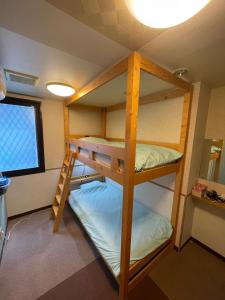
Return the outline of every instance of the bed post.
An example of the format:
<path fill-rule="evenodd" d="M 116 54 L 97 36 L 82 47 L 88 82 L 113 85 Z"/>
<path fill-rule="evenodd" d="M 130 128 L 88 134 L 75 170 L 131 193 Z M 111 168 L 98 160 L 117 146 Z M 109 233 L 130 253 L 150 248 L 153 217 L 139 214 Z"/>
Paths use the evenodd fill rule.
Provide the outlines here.
<path fill-rule="evenodd" d="M 173 239 L 172 241 L 174 246 L 177 232 L 177 230 L 179 211 L 180 201 L 182 185 L 183 177 L 185 162 L 185 155 L 187 143 L 187 139 L 189 127 L 189 123 L 191 107 L 191 103 L 192 99 L 193 90 L 191 87 L 190 91 L 184 94 L 184 99 L 182 116 L 182 120 L 180 138 L 180 151 L 184 152 L 184 155 L 180 163 L 179 168 L 179 169 L 176 174 L 175 188 L 173 202 L 171 221 L 172 225 L 174 229 L 173 235 Z"/>
<path fill-rule="evenodd" d="M 65 154 L 68 154 L 69 152 L 69 144 L 67 143 L 67 139 L 69 135 L 69 108 L 64 102 L 64 134 L 65 150 Z"/>
<path fill-rule="evenodd" d="M 102 123 L 101 134 L 104 139 L 106 136 L 106 121 L 107 113 L 106 108 L 102 108 L 101 111 L 101 117 Z"/>
<path fill-rule="evenodd" d="M 126 159 L 125 161 L 123 195 L 122 222 L 121 245 L 120 275 L 120 289 L 119 300 L 128 300 L 129 269 L 130 261 L 130 249 L 131 243 L 132 225 L 133 203 L 134 184 L 135 166 L 136 142 L 137 117 L 138 113 L 139 90 L 140 80 L 140 56 L 136 51 L 129 56 L 128 63 L 128 71 L 127 92 L 126 113 L 125 152 Z"/>

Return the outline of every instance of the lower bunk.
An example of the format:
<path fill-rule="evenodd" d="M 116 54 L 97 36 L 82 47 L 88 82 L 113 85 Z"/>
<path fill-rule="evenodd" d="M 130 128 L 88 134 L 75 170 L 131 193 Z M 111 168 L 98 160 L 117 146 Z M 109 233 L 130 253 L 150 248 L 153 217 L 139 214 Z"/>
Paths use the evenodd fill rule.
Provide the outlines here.
<path fill-rule="evenodd" d="M 120 267 L 121 226 L 122 214 L 122 204 L 123 194 L 121 189 L 110 183 L 95 181 L 81 185 L 81 188 L 70 192 L 69 204 L 79 219 L 97 248 L 111 271 L 119 283 Z M 164 246 L 168 244 L 172 235 L 173 229 L 168 219 L 152 211 L 150 208 L 134 199 L 132 231 L 131 249 L 130 262 L 130 269 L 146 258 L 149 260 L 159 252 Z"/>

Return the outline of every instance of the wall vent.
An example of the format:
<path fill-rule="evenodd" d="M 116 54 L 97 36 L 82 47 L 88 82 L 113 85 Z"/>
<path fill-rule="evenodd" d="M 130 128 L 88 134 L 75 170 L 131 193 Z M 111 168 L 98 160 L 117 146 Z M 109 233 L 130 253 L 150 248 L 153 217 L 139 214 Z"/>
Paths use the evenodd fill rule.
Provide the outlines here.
<path fill-rule="evenodd" d="M 5 74 L 6 80 L 13 82 L 14 82 L 27 85 L 33 86 L 37 86 L 38 82 L 39 82 L 39 78 L 35 76 L 27 74 L 20 73 L 15 71 L 5 69 Z"/>

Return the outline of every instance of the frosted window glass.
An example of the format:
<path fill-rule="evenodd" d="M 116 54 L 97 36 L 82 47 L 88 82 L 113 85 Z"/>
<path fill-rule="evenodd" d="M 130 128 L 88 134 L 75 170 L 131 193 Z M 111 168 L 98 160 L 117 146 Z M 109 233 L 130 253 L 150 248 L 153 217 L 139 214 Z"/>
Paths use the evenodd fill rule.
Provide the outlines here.
<path fill-rule="evenodd" d="M 0 172 L 7 171 L 26 169 L 34 168 L 38 167 L 38 163 L 37 140 L 36 131 L 35 108 L 32 106 L 26 106 L 7 104 L 0 104 Z"/>

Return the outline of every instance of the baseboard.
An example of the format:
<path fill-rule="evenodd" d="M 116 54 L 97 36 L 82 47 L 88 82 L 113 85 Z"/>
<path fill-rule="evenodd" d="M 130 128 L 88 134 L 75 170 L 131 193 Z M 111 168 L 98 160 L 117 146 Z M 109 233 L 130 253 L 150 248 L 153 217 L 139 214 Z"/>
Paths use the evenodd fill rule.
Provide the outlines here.
<path fill-rule="evenodd" d="M 43 210 L 50 208 L 51 208 L 51 205 L 48 205 L 46 206 L 32 210 L 22 213 L 18 214 L 8 217 L 8 220 L 10 220 L 21 217 L 28 215 L 32 213 L 33 213 Z"/>
<path fill-rule="evenodd" d="M 225 262 L 225 257 L 222 255 L 218 253 L 214 250 L 204 244 L 198 240 L 193 237 L 189 237 L 187 240 L 180 248 L 176 247 L 174 248 L 178 251 L 180 251 L 191 241 L 192 241 L 199 245 L 201 247 L 215 256 L 221 259 Z"/>
<path fill-rule="evenodd" d="M 184 245 L 180 246 L 180 250 L 182 250 L 188 243 L 192 238 L 190 237 L 182 244 Z"/>
<path fill-rule="evenodd" d="M 207 251 L 214 255 L 215 256 L 221 259 L 225 262 L 225 257 L 209 247 L 193 237 L 192 236 L 189 240 L 193 241 L 194 242 L 203 248 Z"/>

